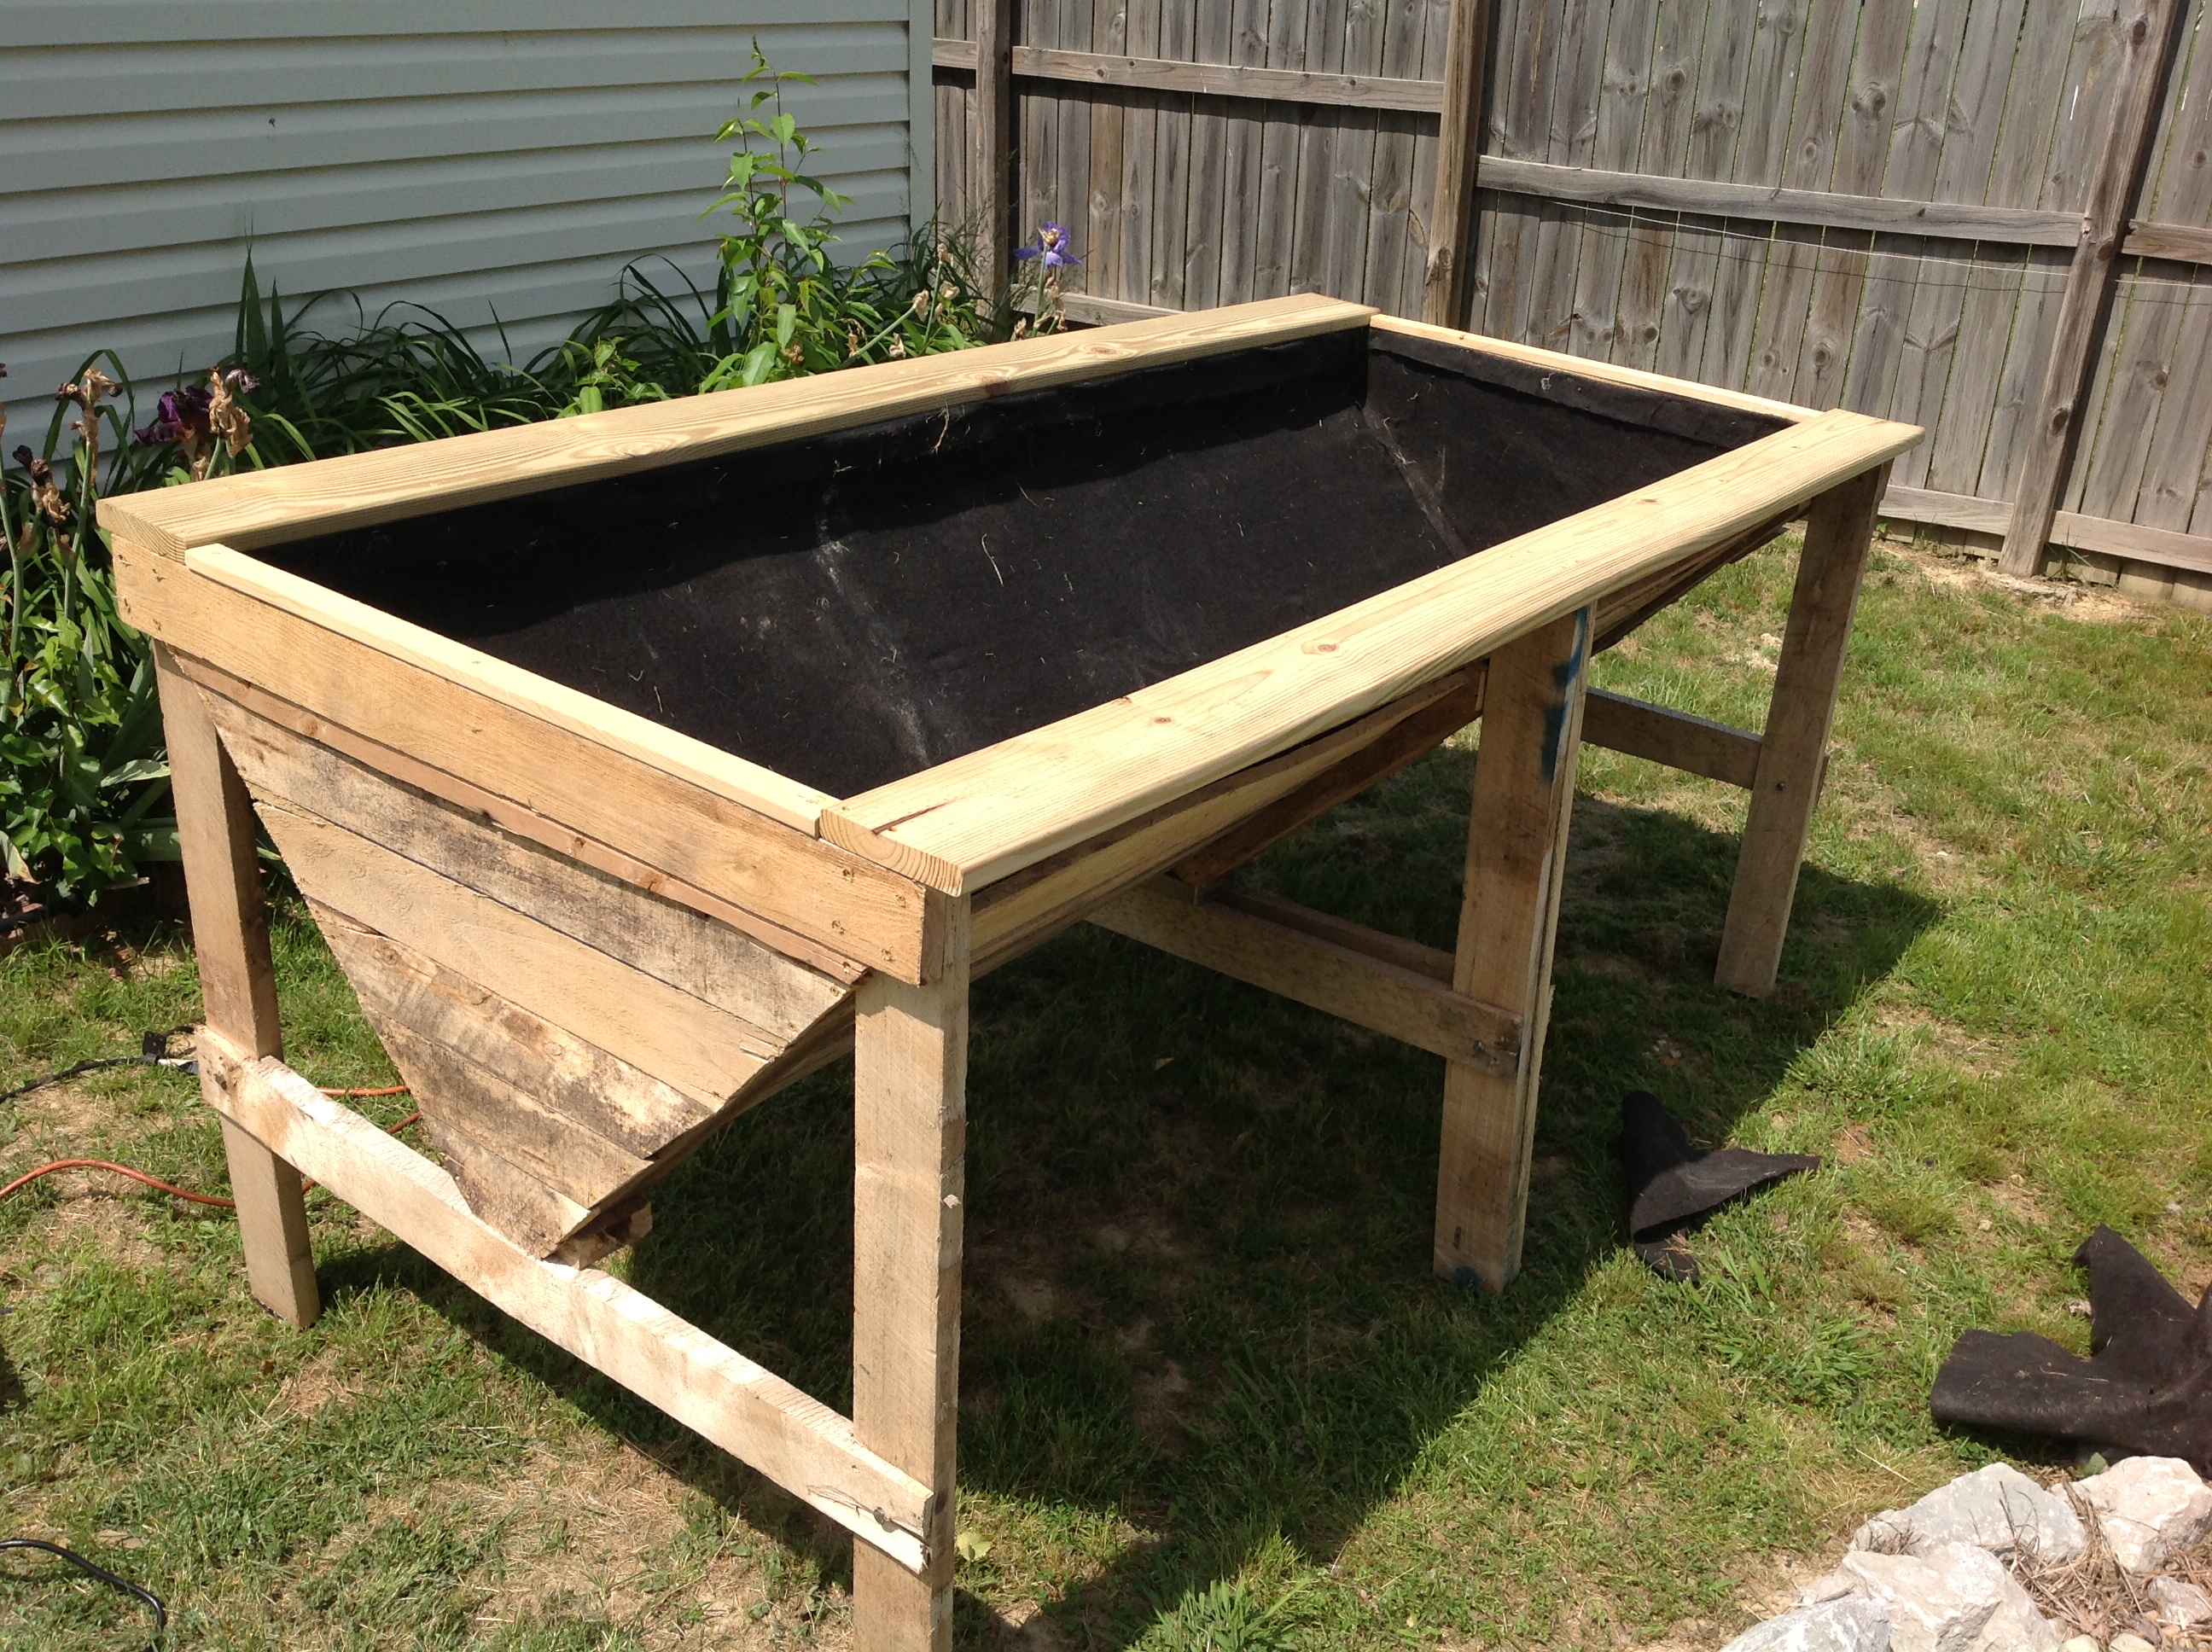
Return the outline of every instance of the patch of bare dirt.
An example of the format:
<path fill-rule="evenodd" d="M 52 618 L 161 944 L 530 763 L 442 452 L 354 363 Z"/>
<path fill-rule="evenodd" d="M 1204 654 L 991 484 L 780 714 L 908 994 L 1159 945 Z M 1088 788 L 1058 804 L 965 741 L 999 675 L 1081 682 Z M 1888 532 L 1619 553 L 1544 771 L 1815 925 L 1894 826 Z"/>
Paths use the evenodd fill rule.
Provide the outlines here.
<path fill-rule="evenodd" d="M 1877 542 L 1880 550 L 1910 563 L 1915 572 L 1934 586 L 1956 590 L 2002 592 L 2026 605 L 2046 608 L 2088 624 L 2155 623 L 2161 612 L 2160 606 L 2136 602 L 2108 587 L 2079 581 L 2020 578 L 1998 573 L 1993 562 L 1954 551 L 1948 552 L 1907 540 L 1885 537 Z"/>

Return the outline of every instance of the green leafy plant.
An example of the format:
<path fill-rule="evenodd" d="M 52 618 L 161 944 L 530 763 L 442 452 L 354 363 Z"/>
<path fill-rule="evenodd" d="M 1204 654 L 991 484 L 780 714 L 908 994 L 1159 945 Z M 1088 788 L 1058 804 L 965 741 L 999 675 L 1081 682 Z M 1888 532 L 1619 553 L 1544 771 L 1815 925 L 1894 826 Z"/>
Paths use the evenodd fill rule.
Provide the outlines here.
<path fill-rule="evenodd" d="M 103 446 L 117 455 L 116 469 L 127 476 L 126 422 L 114 398 L 121 363 L 95 356 L 58 395 L 58 410 L 40 453 L 21 445 L 14 451 L 16 473 L 0 477 L 0 531 L 9 550 L 6 603 L 7 675 L 0 713 L 0 843 L 10 878 L 48 883 L 64 897 L 88 898 L 136 876 L 142 864 L 177 855 L 173 821 L 160 811 L 168 790 L 152 661 L 142 641 L 117 614 L 104 539 L 93 526 Z M 56 468 L 62 413 L 76 407 L 72 452 Z"/>
<path fill-rule="evenodd" d="M 681 288 L 634 264 L 622 270 L 614 299 L 520 367 L 503 327 L 469 330 L 420 305 L 393 305 L 371 317 L 350 294 L 322 294 L 290 305 L 245 262 L 231 354 L 205 380 L 162 391 L 155 420 L 134 430 L 129 375 L 112 351 L 95 355 L 61 393 L 40 452 L 19 446 L 14 471 L 0 470 L 0 531 L 7 539 L 5 728 L 0 728 L 0 823 L 7 876 L 88 901 L 176 851 L 153 672 L 145 641 L 120 621 L 94 506 L 110 494 L 714 391 L 851 366 L 952 350 L 1060 326 L 1058 270 L 1074 261 L 1056 225 L 1042 231 L 1019 294 L 984 292 L 975 278 L 971 234 L 933 223 L 849 265 L 831 258 L 835 221 L 850 202 L 809 170 L 816 149 L 784 104 L 785 87 L 812 80 L 775 69 L 755 45 L 742 110 L 716 136 L 738 143 L 713 213 L 729 214 L 712 293 L 702 292 L 672 263 Z M 309 325 L 318 312 L 352 304 L 351 325 L 327 333 Z"/>

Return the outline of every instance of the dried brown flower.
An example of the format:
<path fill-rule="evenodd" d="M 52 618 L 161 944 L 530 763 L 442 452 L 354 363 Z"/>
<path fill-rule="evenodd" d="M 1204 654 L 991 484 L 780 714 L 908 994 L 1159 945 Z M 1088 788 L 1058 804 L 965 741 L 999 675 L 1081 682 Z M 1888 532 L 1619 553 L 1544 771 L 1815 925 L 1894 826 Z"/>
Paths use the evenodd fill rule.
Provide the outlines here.
<path fill-rule="evenodd" d="M 96 470 L 100 452 L 98 408 L 100 400 L 113 394 L 119 386 L 100 368 L 94 367 L 87 368 L 78 380 L 64 384 L 57 391 L 57 399 L 76 404 L 81 411 L 73 426 L 84 452 L 79 463 L 88 468 L 88 475 Z"/>
<path fill-rule="evenodd" d="M 247 410 L 233 398 L 234 391 L 252 389 L 255 386 L 240 368 L 225 371 L 219 368 L 210 370 L 208 421 L 211 434 L 223 441 L 234 459 L 243 452 L 252 440 L 252 421 Z M 205 474 L 204 464 L 195 474 Z"/>
<path fill-rule="evenodd" d="M 29 477 L 33 507 L 51 522 L 58 525 L 67 523 L 74 513 L 70 505 L 54 481 L 51 464 L 33 454 L 27 446 L 18 446 L 12 456 Z M 27 537 L 30 525 L 27 523 L 25 531 Z"/>

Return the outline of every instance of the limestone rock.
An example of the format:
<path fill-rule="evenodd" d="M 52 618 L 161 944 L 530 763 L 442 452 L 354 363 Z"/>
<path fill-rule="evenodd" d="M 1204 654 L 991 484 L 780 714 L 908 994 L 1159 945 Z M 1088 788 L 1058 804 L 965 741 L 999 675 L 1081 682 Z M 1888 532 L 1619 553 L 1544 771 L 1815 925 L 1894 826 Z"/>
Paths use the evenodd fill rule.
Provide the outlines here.
<path fill-rule="evenodd" d="M 2138 1576 L 2158 1571 L 2172 1554 L 2188 1548 L 2212 1531 L 2212 1491 L 2188 1463 L 2179 1458 L 2131 1457 L 2103 1473 L 2075 1484 L 2074 1492 L 2096 1511 L 2104 1535 L 2120 1566 Z"/>
<path fill-rule="evenodd" d="M 2130 1633 L 2123 1633 L 2116 1637 L 2109 1644 L 2108 1652 L 2158 1652 L 2152 1643 L 2140 1637 Z"/>
<path fill-rule="evenodd" d="M 1854 1551 L 1920 1555 L 1934 1544 L 1954 1542 L 1970 1544 L 1995 1554 L 2021 1553 L 2048 1563 L 2064 1564 L 2079 1558 L 2087 1546 L 2083 1523 L 2063 1499 L 2008 1465 L 2000 1462 L 1958 1478 L 1907 1508 L 1875 1515 L 1859 1528 L 1850 1544 Z"/>
<path fill-rule="evenodd" d="M 1813 1579 L 1799 1588 L 1797 1601 L 1800 1606 L 1814 1605 L 1832 1600 L 1855 1593 L 1859 1586 L 1839 1573 L 1832 1572 Z"/>
<path fill-rule="evenodd" d="M 1729 1644 L 1723 1652 L 1889 1652 L 1892 1645 L 1888 1610 L 1881 1600 L 1861 1594 L 1847 1594 L 1798 1608 L 1757 1625 Z"/>
<path fill-rule="evenodd" d="M 2093 1637 L 2083 1635 L 2077 1635 L 2067 1640 L 2061 1648 L 2061 1652 L 2106 1652 L 2102 1644 Z"/>
<path fill-rule="evenodd" d="M 2059 1637 L 2002 1564 L 1980 1547 L 1956 1541 L 1929 1544 L 1923 1553 L 1891 1555 L 1857 1550 L 1845 1555 L 1838 1573 L 1889 1606 L 1893 1652 L 2058 1652 Z"/>
<path fill-rule="evenodd" d="M 2145 1591 L 2158 1616 L 2163 1621 L 2185 1630 L 2212 1622 L 2212 1594 L 2197 1584 L 2176 1578 L 2161 1577 L 2152 1580 Z"/>

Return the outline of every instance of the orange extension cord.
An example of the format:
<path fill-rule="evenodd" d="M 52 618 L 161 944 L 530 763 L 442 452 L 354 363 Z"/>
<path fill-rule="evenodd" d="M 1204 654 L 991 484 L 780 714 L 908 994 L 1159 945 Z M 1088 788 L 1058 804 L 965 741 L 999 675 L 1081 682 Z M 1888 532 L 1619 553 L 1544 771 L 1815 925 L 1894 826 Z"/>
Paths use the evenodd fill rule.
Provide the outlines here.
<path fill-rule="evenodd" d="M 0 1187 L 0 1201 L 46 1175 L 72 1169 L 96 1169 L 117 1174 L 174 1197 L 198 1204 L 226 1209 L 235 1209 L 235 1200 L 179 1187 L 133 1167 L 97 1159 L 73 1158 L 52 1162 L 33 1169 Z M 319 1088 L 323 1095 L 341 1098 L 381 1097 L 410 1093 L 408 1085 L 376 1088 Z M 396 1135 L 421 1119 L 419 1109 L 386 1129 L 388 1133 Z M 303 1184 L 303 1190 L 318 1185 L 310 1181 Z"/>

